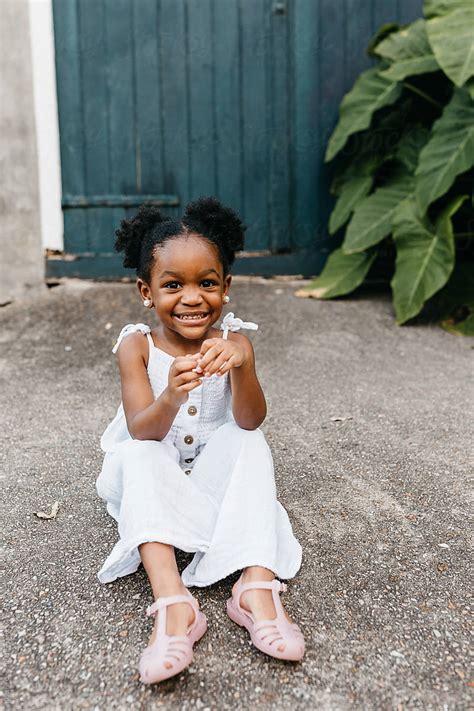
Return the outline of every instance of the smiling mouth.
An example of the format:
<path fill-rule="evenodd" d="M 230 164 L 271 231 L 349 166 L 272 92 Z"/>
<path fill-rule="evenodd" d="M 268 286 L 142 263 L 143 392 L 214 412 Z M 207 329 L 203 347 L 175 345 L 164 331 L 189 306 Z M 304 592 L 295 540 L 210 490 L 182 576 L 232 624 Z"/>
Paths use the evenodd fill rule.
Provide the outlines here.
<path fill-rule="evenodd" d="M 191 323 L 195 323 L 200 322 L 204 320 L 209 316 L 209 312 L 195 312 L 197 313 L 192 313 L 176 314 L 175 312 L 174 317 L 182 322 Z"/>

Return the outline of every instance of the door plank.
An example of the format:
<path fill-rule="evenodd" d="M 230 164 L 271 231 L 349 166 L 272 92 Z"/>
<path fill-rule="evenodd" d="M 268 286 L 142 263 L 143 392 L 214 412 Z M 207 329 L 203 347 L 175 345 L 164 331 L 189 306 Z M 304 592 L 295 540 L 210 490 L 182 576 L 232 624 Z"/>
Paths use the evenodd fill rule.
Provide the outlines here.
<path fill-rule="evenodd" d="M 227 205 L 243 214 L 243 160 L 241 146 L 242 138 L 242 121 L 240 97 L 241 93 L 242 75 L 240 59 L 239 8 L 236 0 L 223 0 L 213 5 L 213 56 L 215 79 L 215 97 L 216 155 L 216 195 Z"/>
<path fill-rule="evenodd" d="M 109 113 L 106 70 L 107 62 L 107 54 L 105 26 L 105 8 L 103 0 L 98 0 L 93 4 L 82 1 L 77 5 L 80 21 L 80 55 L 82 64 L 84 140 L 83 144 L 85 177 L 85 195 L 107 194 L 110 182 L 110 167 L 109 156 L 110 152 L 108 122 Z M 84 216 L 88 226 L 88 249 L 92 252 L 102 252 L 106 241 L 109 245 L 113 237 L 113 226 L 111 210 L 98 207 L 85 212 Z"/>
<path fill-rule="evenodd" d="M 107 56 L 106 70 L 109 112 L 109 139 L 111 147 L 110 158 L 110 177 L 109 188 L 111 193 L 126 194 L 136 194 L 136 160 L 135 156 L 136 130 L 133 83 L 134 79 L 132 28 L 133 17 L 131 8 L 133 0 L 105 0 L 105 13 Z M 111 208 L 112 225 L 116 226 L 127 214 L 123 208 Z"/>
<path fill-rule="evenodd" d="M 60 99 L 60 109 L 59 116 L 62 186 L 62 193 L 73 192 L 77 194 L 85 194 L 85 178 L 83 144 L 84 129 L 82 120 L 83 102 L 80 44 L 79 40 L 81 33 L 79 21 L 78 5 L 76 0 L 65 0 L 54 3 L 53 14 L 55 33 L 55 51 L 57 86 Z M 76 253 L 88 251 L 88 233 L 86 217 L 80 210 L 73 213 L 64 213 L 65 250 Z"/>
<path fill-rule="evenodd" d="M 190 132 L 189 155 L 189 194 L 193 195 L 195 190 L 194 186 L 199 186 L 200 195 L 214 195 L 216 191 L 215 93 L 215 66 L 213 56 L 213 24 L 211 0 L 200 0 L 199 3 L 187 2 L 185 6 L 186 11 L 187 39 L 187 78 L 189 89 L 189 126 Z"/>
<path fill-rule="evenodd" d="M 290 26 L 292 15 L 290 1 L 276 3 L 272 1 L 266 8 L 269 19 L 269 46 L 267 63 L 270 86 L 270 102 L 271 107 L 268 139 L 270 155 L 269 170 L 269 206 L 270 248 L 275 252 L 289 249 L 291 245 L 290 220 L 291 202 L 290 177 L 290 151 L 292 147 L 293 107 L 293 85 L 290 77 L 291 61 L 290 52 L 292 48 L 290 42 L 292 26 Z"/>
<path fill-rule="evenodd" d="M 187 67 L 185 9 L 183 0 L 159 0 L 158 36 L 159 46 L 160 79 L 162 100 L 163 142 L 163 183 L 159 192 L 168 193 L 177 193 L 180 197 L 182 207 L 190 199 L 189 170 L 189 107 L 187 77 Z M 166 212 L 177 214 L 176 210 L 171 209 Z"/>
<path fill-rule="evenodd" d="M 295 119 L 294 133 L 295 137 L 293 179 L 294 208 L 292 231 L 292 241 L 296 249 L 303 248 L 313 243 L 323 228 L 319 221 L 319 200 L 323 188 L 321 179 L 322 161 L 322 147 L 319 136 L 320 114 L 320 27 L 319 4 L 309 0 L 299 0 L 294 19 L 294 65 Z"/>
<path fill-rule="evenodd" d="M 270 202 L 268 174 L 269 156 L 269 130 L 268 121 L 271 108 L 266 62 L 268 54 L 270 19 L 268 9 L 268 3 L 264 0 L 242 1 L 239 6 L 240 16 L 241 50 L 240 54 L 242 77 L 241 94 L 243 174 L 243 218 L 248 227 L 246 248 L 255 250 L 267 248 L 268 243 L 269 209 Z"/>
<path fill-rule="evenodd" d="M 136 193 L 152 194 L 161 192 L 163 181 L 163 169 L 164 153 L 162 127 L 162 101 L 158 52 L 159 46 L 159 34 L 158 3 L 154 0 L 142 0 L 132 3 L 133 21 L 133 37 L 135 77 L 136 127 Z"/>

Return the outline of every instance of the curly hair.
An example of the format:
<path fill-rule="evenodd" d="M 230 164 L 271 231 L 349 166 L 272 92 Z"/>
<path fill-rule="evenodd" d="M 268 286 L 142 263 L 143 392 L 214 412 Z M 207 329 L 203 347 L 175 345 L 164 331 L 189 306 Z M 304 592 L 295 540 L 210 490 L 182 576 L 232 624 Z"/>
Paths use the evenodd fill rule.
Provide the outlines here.
<path fill-rule="evenodd" d="M 149 283 L 154 257 L 154 249 L 168 240 L 192 233 L 196 233 L 217 247 L 225 276 L 228 274 L 235 258 L 235 253 L 244 247 L 244 234 L 246 227 L 232 209 L 223 205 L 214 197 L 200 197 L 187 205 L 181 220 L 173 219 L 165 215 L 155 206 L 143 203 L 134 217 L 122 220 L 119 228 L 115 232 L 116 237 L 115 246 L 116 251 L 124 253 L 123 266 L 135 269 L 138 277 Z"/>

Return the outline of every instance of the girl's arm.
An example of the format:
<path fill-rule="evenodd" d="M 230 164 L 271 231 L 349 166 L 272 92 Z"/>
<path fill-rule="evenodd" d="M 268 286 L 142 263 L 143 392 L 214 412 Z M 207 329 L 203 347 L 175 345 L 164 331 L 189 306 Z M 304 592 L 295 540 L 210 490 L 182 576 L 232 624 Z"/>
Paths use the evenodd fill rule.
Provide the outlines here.
<path fill-rule="evenodd" d="M 180 357 L 174 360 L 170 370 L 168 386 L 155 401 L 147 373 L 148 342 L 141 334 L 130 334 L 121 344 L 118 351 L 118 361 L 121 379 L 122 399 L 128 429 L 132 438 L 140 440 L 162 440 L 168 433 L 182 403 L 188 399 L 188 393 L 201 382 L 198 374 L 192 372 L 198 359 Z"/>
<path fill-rule="evenodd" d="M 242 341 L 242 345 L 248 355 L 241 366 L 232 368 L 230 374 L 232 393 L 232 411 L 237 424 L 244 429 L 253 430 L 259 427 L 265 419 L 267 411 L 266 403 L 263 391 L 258 380 L 255 368 L 255 360 L 254 351 L 251 342 L 243 334 L 238 334 L 237 338 Z"/>
<path fill-rule="evenodd" d="M 201 355 L 198 361 L 199 372 L 213 374 L 219 372 L 220 375 L 230 371 L 232 394 L 232 410 L 236 422 L 241 428 L 251 430 L 256 429 L 264 420 L 267 412 L 265 398 L 255 371 L 255 358 L 252 345 L 248 338 L 242 334 L 232 333 L 227 341 L 222 338 L 213 338 L 205 340 L 201 347 Z"/>
<path fill-rule="evenodd" d="M 232 392 L 232 410 L 236 423 L 245 430 L 254 430 L 261 425 L 267 415 L 267 404 L 255 370 L 255 355 L 252 344 L 244 333 L 233 333 L 227 342 L 234 343 L 245 352 L 241 366 L 231 368 L 229 372 Z"/>

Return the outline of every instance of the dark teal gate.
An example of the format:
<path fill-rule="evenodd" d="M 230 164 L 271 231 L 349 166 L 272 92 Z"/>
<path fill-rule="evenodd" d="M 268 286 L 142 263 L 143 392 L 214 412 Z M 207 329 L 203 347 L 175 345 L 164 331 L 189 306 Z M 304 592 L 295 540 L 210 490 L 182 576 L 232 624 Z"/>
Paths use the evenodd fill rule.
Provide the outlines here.
<path fill-rule="evenodd" d="M 336 122 L 339 100 L 368 62 L 364 52 L 369 37 L 384 21 L 408 22 L 421 14 L 421 0 L 104 0 L 53 0 L 62 174 L 65 256 L 48 261 L 48 275 L 113 278 L 126 274 L 113 250 L 114 231 L 122 217 L 132 213 L 141 202 L 151 199 L 170 215 L 179 215 L 188 201 L 202 195 L 214 195 L 238 211 L 248 226 L 245 254 L 237 260 L 235 272 L 250 274 L 318 274 L 332 246 L 326 231 L 329 201 L 323 155 L 327 139 Z"/>

